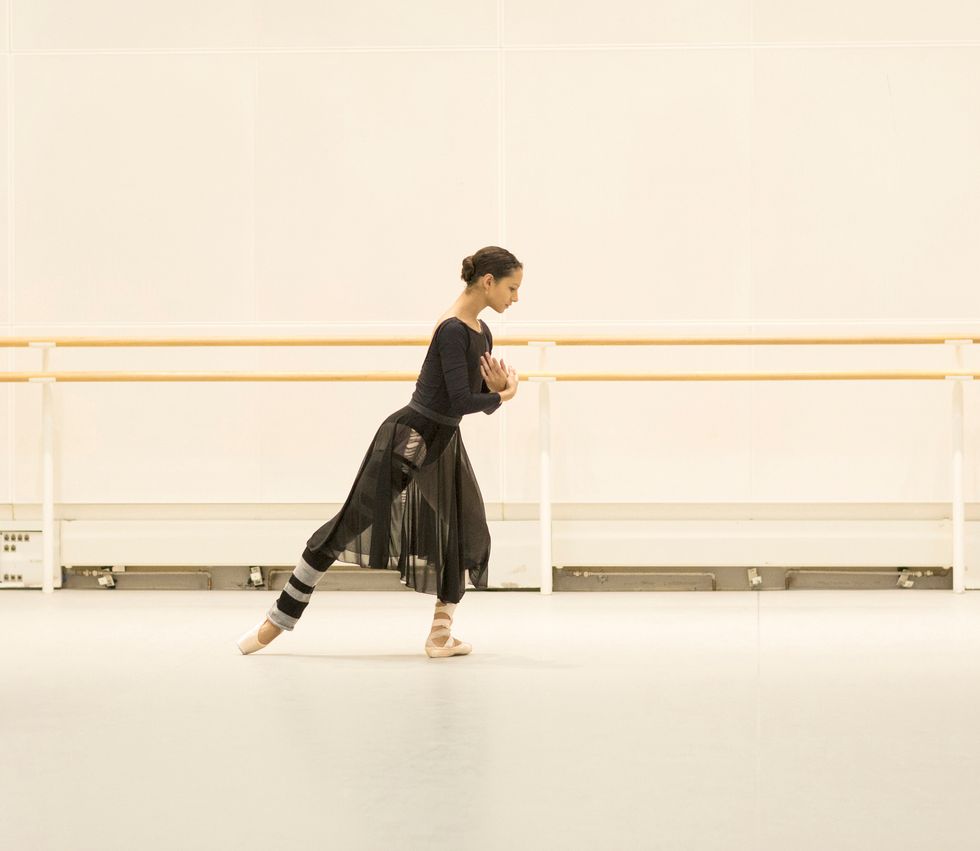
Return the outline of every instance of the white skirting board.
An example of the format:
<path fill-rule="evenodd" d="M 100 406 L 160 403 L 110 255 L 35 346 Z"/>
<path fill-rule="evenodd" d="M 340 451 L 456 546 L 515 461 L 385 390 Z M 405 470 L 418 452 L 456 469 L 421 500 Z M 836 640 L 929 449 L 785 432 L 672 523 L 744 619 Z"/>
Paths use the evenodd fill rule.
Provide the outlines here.
<path fill-rule="evenodd" d="M 611 520 L 560 520 L 553 523 L 553 563 L 562 566 L 678 566 L 909 567 L 952 566 L 952 538 L 949 520 Z M 150 565 L 184 566 L 233 565 L 292 566 L 298 561 L 306 542 L 317 527 L 315 520 L 76 520 L 59 522 L 61 561 L 65 566 Z M 539 542 L 535 520 L 491 521 L 490 586 L 496 588 L 539 588 Z M 980 588 L 980 521 L 966 523 L 966 588 Z"/>
<path fill-rule="evenodd" d="M 320 525 L 315 521 L 281 520 L 77 520 L 60 522 L 63 564 L 67 566 L 105 566 L 114 565 L 141 566 L 162 565 L 178 567 L 232 565 L 293 566 L 299 561 L 307 541 Z M 492 538 L 490 580 L 491 586 L 497 588 L 538 587 L 539 546 L 536 521 L 488 521 Z"/>

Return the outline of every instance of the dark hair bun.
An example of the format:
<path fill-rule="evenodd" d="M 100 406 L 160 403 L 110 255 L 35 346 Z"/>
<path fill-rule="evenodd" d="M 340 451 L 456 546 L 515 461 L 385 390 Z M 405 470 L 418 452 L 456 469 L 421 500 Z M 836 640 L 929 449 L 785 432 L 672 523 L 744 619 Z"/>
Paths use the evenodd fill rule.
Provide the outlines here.
<path fill-rule="evenodd" d="M 462 266 L 461 277 L 464 282 L 468 284 L 473 277 L 475 272 L 475 266 L 472 255 L 463 259 Z"/>
<path fill-rule="evenodd" d="M 494 246 L 486 246 L 463 260 L 462 265 L 461 278 L 469 287 L 483 276 L 489 274 L 498 279 L 510 274 L 516 269 L 523 269 L 522 265 L 513 254 L 502 248 Z"/>

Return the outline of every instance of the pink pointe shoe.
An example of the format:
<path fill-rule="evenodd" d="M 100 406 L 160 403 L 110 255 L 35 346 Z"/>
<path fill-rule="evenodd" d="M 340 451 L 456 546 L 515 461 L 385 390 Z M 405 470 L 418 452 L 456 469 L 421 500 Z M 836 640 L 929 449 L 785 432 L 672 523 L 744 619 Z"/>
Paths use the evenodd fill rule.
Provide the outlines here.
<path fill-rule="evenodd" d="M 237 641 L 237 645 L 243 655 L 247 655 L 268 646 L 272 642 L 263 643 L 259 641 L 258 634 L 261 628 L 267 620 L 264 616 L 261 621 L 248 631 L 241 636 Z"/>
<path fill-rule="evenodd" d="M 468 655 L 472 650 L 472 646 L 468 643 L 449 638 L 449 642 L 457 642 L 451 645 L 448 642 L 446 646 L 438 646 L 427 641 L 425 647 L 426 654 L 431 658 L 449 657 L 459 655 Z"/>

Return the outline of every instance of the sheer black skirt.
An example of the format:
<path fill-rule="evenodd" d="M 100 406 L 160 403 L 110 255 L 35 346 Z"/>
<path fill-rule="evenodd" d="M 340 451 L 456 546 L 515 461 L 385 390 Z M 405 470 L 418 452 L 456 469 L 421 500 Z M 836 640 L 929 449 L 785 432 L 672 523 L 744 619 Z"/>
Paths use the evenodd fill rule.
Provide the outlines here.
<path fill-rule="evenodd" d="M 436 595 L 445 602 L 459 602 L 466 589 L 466 571 L 474 588 L 486 589 L 490 546 L 490 538 L 483 499 L 458 429 L 458 421 L 410 404 L 388 416 L 380 426 L 368 448 L 342 510 L 312 535 L 303 554 L 304 561 L 317 572 L 325 571 L 335 560 L 371 568 L 399 569 L 402 583 L 419 592 Z"/>

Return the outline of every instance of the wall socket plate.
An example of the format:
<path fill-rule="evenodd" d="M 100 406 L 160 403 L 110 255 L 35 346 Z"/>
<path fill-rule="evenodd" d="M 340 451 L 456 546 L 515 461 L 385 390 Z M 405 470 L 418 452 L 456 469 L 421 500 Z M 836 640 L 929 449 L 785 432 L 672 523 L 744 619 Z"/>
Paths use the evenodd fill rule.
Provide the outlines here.
<path fill-rule="evenodd" d="M 19 521 L 3 520 L 0 523 L 0 589 L 19 588 L 41 588 L 43 584 L 43 559 L 44 543 L 40 520 Z M 59 525 L 56 521 L 54 541 L 54 588 L 62 588 L 62 571 L 60 566 Z"/>

